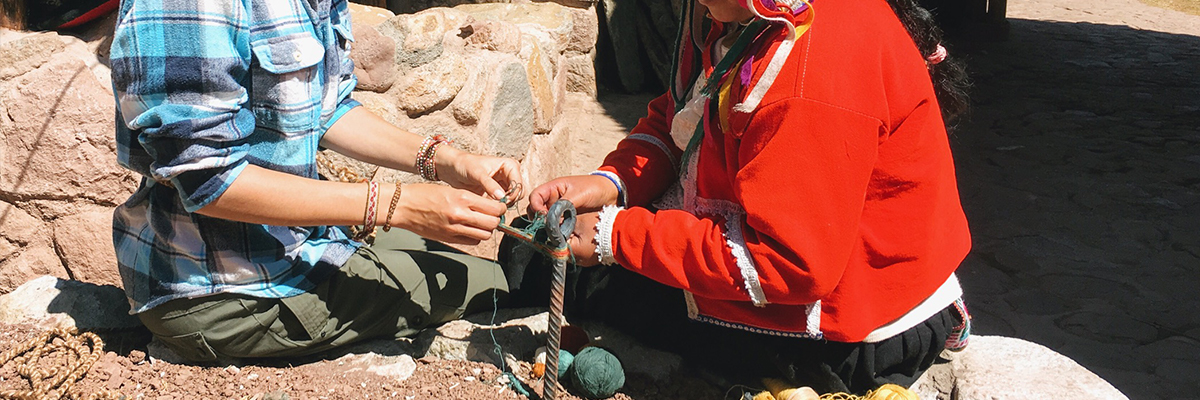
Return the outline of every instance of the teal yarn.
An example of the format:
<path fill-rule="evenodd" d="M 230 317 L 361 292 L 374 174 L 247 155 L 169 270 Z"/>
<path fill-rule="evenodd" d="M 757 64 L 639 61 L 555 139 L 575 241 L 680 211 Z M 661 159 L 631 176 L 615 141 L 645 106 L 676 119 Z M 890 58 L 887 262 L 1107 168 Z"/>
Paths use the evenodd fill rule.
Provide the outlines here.
<path fill-rule="evenodd" d="M 558 370 L 558 374 L 555 376 L 562 377 L 568 376 L 567 373 L 574 360 L 574 356 L 568 351 L 559 349 Z"/>
<path fill-rule="evenodd" d="M 567 371 L 573 388 L 580 396 L 590 399 L 601 399 L 613 396 L 625 383 L 625 375 L 620 362 L 613 354 L 599 347 L 587 347 L 574 356 Z"/>

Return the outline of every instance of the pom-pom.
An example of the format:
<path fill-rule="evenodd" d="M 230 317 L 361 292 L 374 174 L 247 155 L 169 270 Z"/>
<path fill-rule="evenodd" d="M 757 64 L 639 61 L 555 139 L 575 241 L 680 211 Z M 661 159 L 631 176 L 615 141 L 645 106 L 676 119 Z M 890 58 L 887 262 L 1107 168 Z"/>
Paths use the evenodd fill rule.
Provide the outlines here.
<path fill-rule="evenodd" d="M 899 385 L 891 384 L 885 384 L 870 393 L 869 392 L 866 398 L 870 400 L 918 400 L 918 396 L 912 391 Z"/>
<path fill-rule="evenodd" d="M 625 375 L 620 362 L 613 354 L 599 347 L 587 347 L 574 356 L 568 373 L 572 387 L 580 396 L 590 399 L 601 399 L 613 396 L 625 383 Z"/>
<path fill-rule="evenodd" d="M 559 353 L 558 366 L 558 377 L 565 377 L 570 367 L 573 363 L 574 359 L 574 355 L 569 351 L 560 349 Z"/>

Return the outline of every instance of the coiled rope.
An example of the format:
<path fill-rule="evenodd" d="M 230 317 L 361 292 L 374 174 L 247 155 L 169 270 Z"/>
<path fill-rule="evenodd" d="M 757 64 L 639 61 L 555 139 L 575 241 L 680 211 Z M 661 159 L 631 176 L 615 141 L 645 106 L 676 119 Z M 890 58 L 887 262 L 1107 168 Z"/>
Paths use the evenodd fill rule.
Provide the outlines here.
<path fill-rule="evenodd" d="M 41 400 L 56 400 L 64 398 L 74 400 L 125 399 L 120 393 L 107 390 L 102 390 L 86 395 L 73 390 L 73 386 L 89 372 L 92 366 L 103 354 L 104 343 L 97 335 L 91 332 L 78 333 L 75 327 L 50 330 L 7 351 L 0 355 L 0 368 L 7 366 L 10 362 L 14 363 L 16 372 L 27 381 L 31 389 L 12 389 L 0 390 L 0 399 Z"/>

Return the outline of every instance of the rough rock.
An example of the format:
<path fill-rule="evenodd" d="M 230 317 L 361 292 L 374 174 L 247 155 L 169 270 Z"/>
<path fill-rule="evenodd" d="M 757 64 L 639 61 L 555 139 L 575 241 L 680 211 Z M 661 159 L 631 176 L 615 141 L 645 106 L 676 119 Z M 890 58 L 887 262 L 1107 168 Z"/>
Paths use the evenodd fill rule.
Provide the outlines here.
<path fill-rule="evenodd" d="M 668 3 L 663 1 L 645 1 L 651 12 L 638 14 L 636 30 L 639 36 L 639 42 L 642 46 L 642 52 L 648 61 L 657 81 L 665 87 L 669 81 L 672 73 L 673 55 L 677 31 L 676 15 L 671 10 Z"/>
<path fill-rule="evenodd" d="M 467 45 L 487 50 L 513 54 L 517 54 L 522 48 L 522 33 L 515 25 L 506 22 L 491 20 L 483 20 L 473 22 L 467 26 L 470 34 L 464 39 Z"/>
<path fill-rule="evenodd" d="M 41 276 L 22 285 L 10 293 L 0 296 L 0 322 L 11 324 L 29 323 L 44 329 L 59 327 L 76 327 L 82 330 L 113 329 L 130 328 L 140 326 L 140 322 L 136 317 L 129 314 L 129 305 L 122 290 L 111 285 L 98 285 L 71 280 L 65 280 L 50 276 Z"/>
<path fill-rule="evenodd" d="M 476 4 L 456 6 L 455 10 L 460 10 L 479 20 L 489 20 L 502 21 L 516 25 L 523 33 L 532 35 L 538 39 L 544 50 L 557 56 L 568 49 L 582 53 L 588 51 L 595 44 L 595 26 L 576 26 L 576 21 L 588 21 L 589 10 L 571 8 L 552 3 L 494 3 L 492 4 Z"/>
<path fill-rule="evenodd" d="M 564 52 L 570 53 L 585 54 L 590 52 L 595 48 L 598 38 L 598 32 L 599 16 L 594 7 L 590 6 L 584 9 L 572 8 L 567 8 L 572 18 L 572 27 L 564 47 Z"/>
<path fill-rule="evenodd" d="M 84 62 L 69 56 L 57 55 L 39 68 L 7 83 L 7 90 L 0 94 L 0 103 L 4 104 L 7 118 L 0 118 L 0 133 L 3 137 L 0 165 L 0 196 L 10 196 L 30 200 L 36 199 L 57 200 L 75 199 L 105 205 L 114 205 L 131 194 L 135 185 L 132 173 L 119 167 L 116 162 L 116 144 L 112 133 L 114 100 L 110 91 L 98 81 Z M 42 210 L 50 214 L 54 210 Z"/>
<path fill-rule="evenodd" d="M 597 96 L 596 76 L 593 58 L 591 55 L 577 55 L 564 58 L 565 87 L 567 91 L 572 92 L 583 93 L 593 97 Z"/>
<path fill-rule="evenodd" d="M 534 115 L 532 95 L 524 66 L 518 61 L 502 64 L 498 69 L 498 78 L 494 94 L 488 126 L 487 144 L 492 154 L 520 160 L 524 158 L 534 131 Z"/>
<path fill-rule="evenodd" d="M 462 57 L 456 52 L 446 52 L 441 56 L 406 73 L 393 88 L 398 107 L 406 112 L 409 116 L 413 116 L 440 109 L 448 104 L 462 88 L 467 78 L 467 69 Z"/>
<path fill-rule="evenodd" d="M 572 138 L 572 128 L 567 124 L 560 123 L 547 135 L 536 135 L 532 138 L 530 147 L 525 158 L 521 163 L 522 169 L 527 175 L 526 180 L 532 184 L 537 184 L 551 180 L 555 178 L 572 174 L 572 162 L 571 152 Z M 526 188 L 526 192 L 532 190 L 532 188 Z"/>
<path fill-rule="evenodd" d="M 427 348 L 425 355 L 450 360 L 461 360 L 485 362 L 499 365 L 500 359 L 496 352 L 495 342 L 502 344 L 502 351 L 511 369 L 515 360 L 532 360 L 534 353 L 538 347 L 545 345 L 545 334 L 548 322 L 548 314 L 541 309 L 526 308 L 497 310 L 494 320 L 491 312 L 470 315 L 463 319 L 449 322 L 435 329 L 425 330 L 413 340 L 420 347 Z"/>
<path fill-rule="evenodd" d="M 629 6 L 621 7 L 617 0 L 601 0 L 600 9 L 603 16 L 603 23 L 607 28 L 615 61 L 614 65 L 622 87 L 628 91 L 640 90 L 646 79 L 643 69 L 639 47 L 638 28 L 631 29 L 622 27 L 635 27 L 637 23 L 637 9 Z"/>
<path fill-rule="evenodd" d="M 407 116 L 403 113 L 399 112 L 395 100 L 386 94 L 367 91 L 357 91 L 352 94 L 352 98 L 360 102 L 365 108 L 386 121 L 395 125 L 399 124 L 403 120 L 407 120 Z"/>
<path fill-rule="evenodd" d="M 487 68 L 478 68 L 470 71 L 470 75 L 463 88 L 456 96 L 449 106 L 456 121 L 462 125 L 473 125 L 477 124 L 482 113 L 486 101 L 484 97 L 488 82 L 489 76 Z"/>
<path fill-rule="evenodd" d="M 47 233 L 51 230 L 50 225 L 17 207 L 5 202 L 0 202 L 0 293 L 8 293 L 30 279 L 44 275 L 52 275 L 65 278 L 69 276 L 57 254 Z"/>
<path fill-rule="evenodd" d="M 395 16 L 393 12 L 387 9 L 360 4 L 351 2 L 348 6 L 351 14 L 352 27 L 365 26 L 369 26 L 373 27 Z"/>
<path fill-rule="evenodd" d="M 5 202 L 0 202 L 0 240 L 0 263 L 12 256 L 20 249 L 31 244 L 39 243 L 44 244 L 48 243 L 43 233 L 47 227 L 44 222 L 21 209 Z"/>
<path fill-rule="evenodd" d="M 404 381 L 412 375 L 416 368 L 416 363 L 410 355 L 405 354 L 397 356 L 387 356 L 374 353 L 367 353 L 363 354 L 348 354 L 337 359 L 338 364 L 344 364 L 347 368 L 343 373 L 349 373 L 361 370 L 391 379 L 396 382 Z"/>
<path fill-rule="evenodd" d="M 534 118 L 534 134 L 541 134 L 549 132 L 557 121 L 556 102 L 552 79 L 554 75 L 549 62 L 535 41 L 526 41 L 519 56 L 525 61 L 525 70 L 529 83 L 533 102 Z"/>
<path fill-rule="evenodd" d="M 461 34 L 461 28 L 471 22 L 469 16 L 462 12 L 454 9 L 436 8 L 409 15 L 405 14 L 395 16 L 376 26 L 380 33 L 393 39 L 396 43 L 395 60 L 396 65 L 406 65 L 410 67 L 416 67 L 433 61 L 443 54 L 444 48 L 443 43 L 447 37 L 456 37 Z"/>
<path fill-rule="evenodd" d="M 0 44 L 0 82 L 18 76 L 36 69 L 49 60 L 53 54 L 65 47 L 67 43 L 59 36 L 52 32 L 42 32 Z"/>
<path fill-rule="evenodd" d="M 386 92 L 392 85 L 395 78 L 395 41 L 391 38 L 381 35 L 373 26 L 354 24 L 353 29 L 353 34 L 355 38 L 350 56 L 355 65 L 354 73 L 358 80 L 357 89 L 378 92 Z"/>
<path fill-rule="evenodd" d="M 1073 398 L 1124 400 L 1128 398 L 1106 381 L 1069 358 L 1038 344 L 1015 338 L 996 336 L 973 336 L 967 348 L 959 353 L 945 352 L 952 358 L 951 362 L 934 365 L 911 388 L 923 399 L 945 399 L 980 400 L 1003 399 L 1007 400 Z"/>
<path fill-rule="evenodd" d="M 18 253 L 8 258 L 0 264 L 0 292 L 8 292 L 13 290 L 33 278 L 44 275 L 49 275 L 65 279 L 69 278 L 67 271 L 51 245 L 47 243 L 39 243 L 25 247 Z"/>
<path fill-rule="evenodd" d="M 112 241 L 112 222 L 113 214 L 111 208 L 92 206 L 90 211 L 79 213 L 54 220 L 53 231 L 54 246 L 73 279 L 97 284 L 123 287 L 116 263 L 116 257 Z"/>

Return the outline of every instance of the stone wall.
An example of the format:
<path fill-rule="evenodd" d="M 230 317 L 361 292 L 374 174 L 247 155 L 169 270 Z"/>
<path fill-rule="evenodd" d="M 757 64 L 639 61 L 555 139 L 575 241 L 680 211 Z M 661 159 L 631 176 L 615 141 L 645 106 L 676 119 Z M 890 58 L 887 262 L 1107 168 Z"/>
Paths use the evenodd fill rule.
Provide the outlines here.
<path fill-rule="evenodd" d="M 355 43 L 352 49 L 360 84 L 353 96 L 387 120 L 421 135 L 440 133 L 453 138 L 457 146 L 475 152 L 513 157 L 523 162 L 529 183 L 535 184 L 566 173 L 570 165 L 564 154 L 570 135 L 565 125 L 561 105 L 567 95 L 595 95 L 595 80 L 591 62 L 596 40 L 597 20 L 595 9 L 567 7 L 552 3 L 462 5 L 454 8 L 434 8 L 414 14 L 395 15 L 384 9 L 353 5 Z M 0 293 L 6 293 L 35 276 L 46 275 L 120 286 L 111 239 L 111 209 L 131 195 L 140 178 L 116 165 L 113 110 L 114 106 L 107 56 L 114 20 L 111 16 L 72 36 L 48 32 L 25 32 L 0 29 Z M 417 176 L 349 161 L 330 154 L 335 163 L 380 181 L 419 182 Z M 467 250 L 475 254 L 494 258 L 496 240 Z"/>
<path fill-rule="evenodd" d="M 534 185 L 568 173 L 571 165 L 566 156 L 571 133 L 562 106 L 569 95 L 596 95 L 595 74 L 592 65 L 597 37 L 597 14 L 594 8 L 567 7 L 556 3 L 486 3 L 431 8 L 412 14 L 393 15 L 385 9 L 353 4 L 352 8 L 355 42 L 352 51 L 360 82 L 353 96 L 387 121 L 421 135 L 442 134 L 452 139 L 457 147 L 478 153 L 510 157 L 521 161 L 527 183 Z M 421 178 L 409 173 L 358 163 L 327 151 L 323 156 L 334 161 L 334 165 L 382 182 L 420 182 Z M 494 257 L 499 234 L 492 241 L 462 249 L 484 257 Z M 328 177 L 333 171 L 323 170 Z"/>
<path fill-rule="evenodd" d="M 137 182 L 134 176 L 116 165 L 113 119 L 114 103 L 106 61 L 107 43 L 102 37 L 87 41 L 50 32 L 35 33 L 0 30 L 0 292 L 7 292 L 31 278 L 45 274 L 107 284 L 119 284 L 111 241 L 111 209 L 130 195 Z"/>

